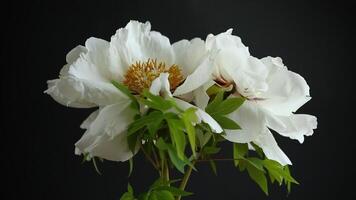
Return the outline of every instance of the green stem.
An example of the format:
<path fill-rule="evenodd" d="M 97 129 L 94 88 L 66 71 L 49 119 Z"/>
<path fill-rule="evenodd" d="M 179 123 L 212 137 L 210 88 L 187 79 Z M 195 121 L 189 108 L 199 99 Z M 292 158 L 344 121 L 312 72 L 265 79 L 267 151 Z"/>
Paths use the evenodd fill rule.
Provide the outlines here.
<path fill-rule="evenodd" d="M 164 166 L 164 173 L 163 171 L 164 175 L 165 181 L 167 181 L 167 184 L 170 180 L 169 166 L 167 160 L 168 159 L 165 159 Z"/>
<path fill-rule="evenodd" d="M 140 147 L 146 158 L 153 166 L 156 170 L 159 170 L 158 165 L 157 167 L 155 161 L 151 158 L 145 150 L 143 146 L 142 145 L 141 143 L 140 146 Z"/>
<path fill-rule="evenodd" d="M 179 189 L 184 190 L 185 190 L 185 188 L 190 177 L 192 171 L 192 167 L 190 165 L 188 169 L 185 173 L 184 176 L 180 185 Z M 177 200 L 180 200 L 181 198 L 181 196 L 179 196 L 178 195 Z M 193 164 L 194 166 L 194 163 Z"/>
<path fill-rule="evenodd" d="M 240 160 L 242 159 L 238 159 L 224 158 L 214 158 L 212 159 L 204 159 L 196 160 L 196 162 L 202 162 L 217 161 L 231 161 Z"/>

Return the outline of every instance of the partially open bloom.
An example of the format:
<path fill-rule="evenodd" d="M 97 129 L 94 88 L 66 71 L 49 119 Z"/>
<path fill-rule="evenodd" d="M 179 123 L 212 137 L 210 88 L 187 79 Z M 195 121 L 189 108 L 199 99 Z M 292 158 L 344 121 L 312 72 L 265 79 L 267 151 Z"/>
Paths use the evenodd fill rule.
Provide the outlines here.
<path fill-rule="evenodd" d="M 152 30 L 149 21 L 144 24 L 136 21 L 130 21 L 125 28 L 119 29 L 109 42 L 96 38 L 90 38 L 86 41 L 85 46 L 78 46 L 67 54 L 67 63 L 61 71 L 59 79 L 48 81 L 48 88 L 46 92 L 58 102 L 67 106 L 80 108 L 99 107 L 99 109 L 90 115 L 81 126 L 86 131 L 83 136 L 75 145 L 77 154 L 87 153 L 91 157 L 95 156 L 116 161 L 127 161 L 132 155 L 127 143 L 127 127 L 133 120 L 135 114 L 130 107 L 131 100 L 123 93 L 113 86 L 112 81 L 120 82 L 128 87 L 133 94 L 139 94 L 145 89 L 149 89 L 153 94 L 171 96 L 195 96 L 195 90 L 211 80 L 211 76 L 201 76 L 201 74 L 210 74 L 213 69 L 212 58 L 205 50 L 205 42 L 197 38 L 190 41 L 184 40 L 171 44 L 168 38 Z M 209 124 L 214 132 L 222 132 L 221 127 L 208 115 L 199 108 L 196 112 L 199 119 Z M 178 105 L 193 107 L 189 103 L 176 99 Z"/>
<path fill-rule="evenodd" d="M 230 87 L 233 93 L 232 96 L 243 96 L 246 100 L 243 105 L 237 110 L 228 116 L 240 124 L 241 130 L 225 130 L 226 133 L 225 138 L 233 142 L 242 143 L 248 143 L 253 142 L 263 149 L 265 155 L 269 158 L 277 161 L 284 165 L 292 163 L 279 147 L 270 130 L 271 129 L 286 137 L 297 140 L 302 143 L 304 140 L 304 136 L 311 136 L 317 125 L 316 117 L 304 114 L 293 114 L 304 104 L 310 100 L 309 87 L 303 77 L 287 69 L 279 58 L 266 57 L 262 59 L 258 59 L 250 55 L 248 48 L 242 43 L 240 38 L 231 34 L 231 29 L 226 32 L 216 35 L 210 34 L 206 40 L 206 46 L 208 50 L 218 50 L 219 52 L 216 57 L 215 62 L 215 68 L 213 75 L 215 82 L 222 87 Z"/>

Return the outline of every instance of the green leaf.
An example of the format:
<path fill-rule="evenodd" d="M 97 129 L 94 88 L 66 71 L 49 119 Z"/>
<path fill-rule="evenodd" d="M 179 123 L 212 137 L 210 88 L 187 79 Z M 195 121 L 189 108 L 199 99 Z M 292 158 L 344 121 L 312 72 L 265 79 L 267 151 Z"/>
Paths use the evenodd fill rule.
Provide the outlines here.
<path fill-rule="evenodd" d="M 147 193 L 143 193 L 139 195 L 138 199 L 141 200 L 149 200 L 148 197 L 149 199 L 149 194 Z M 136 200 L 136 199 L 135 198 L 135 200 Z"/>
<path fill-rule="evenodd" d="M 157 190 L 153 191 L 151 195 L 156 195 L 154 196 L 157 198 L 153 199 L 152 200 L 174 200 L 174 197 L 172 193 L 166 190 L 160 190 L 156 191 Z M 150 200 L 152 199 L 150 197 Z"/>
<path fill-rule="evenodd" d="M 173 106 L 171 102 L 172 101 L 166 100 L 160 96 L 151 94 L 148 90 L 144 90 L 142 94 L 144 94 L 142 95 L 148 99 L 140 99 L 142 100 L 140 101 L 149 107 L 158 110 L 165 111 L 171 108 Z"/>
<path fill-rule="evenodd" d="M 240 161 L 239 159 L 238 167 L 240 171 L 241 172 L 245 170 L 248 164 L 246 163 L 248 162 L 243 159 L 241 159 Z"/>
<path fill-rule="evenodd" d="M 150 192 L 148 199 L 149 200 L 160 200 L 157 196 L 155 191 L 151 191 L 153 192 Z"/>
<path fill-rule="evenodd" d="M 183 160 L 179 158 L 176 151 L 173 147 L 169 146 L 168 147 L 168 154 L 170 159 L 172 163 L 177 169 L 179 171 L 184 174 L 184 168 L 187 163 L 183 161 Z"/>
<path fill-rule="evenodd" d="M 285 167 L 280 164 L 277 161 L 266 159 L 264 160 L 263 161 L 264 167 L 267 169 L 270 174 L 270 176 L 274 176 L 272 177 L 277 180 L 279 184 L 281 184 L 283 180 L 283 179 L 287 181 L 292 183 L 299 184 L 290 174 L 288 167 L 288 166 Z"/>
<path fill-rule="evenodd" d="M 255 150 L 256 153 L 262 158 L 266 157 L 264 155 L 264 153 L 262 149 L 263 148 L 261 148 L 257 145 L 255 143 L 251 142 L 250 144 L 252 145 Z"/>
<path fill-rule="evenodd" d="M 238 166 L 240 158 L 241 159 L 243 159 L 246 154 L 247 154 L 248 150 L 248 145 L 246 143 L 242 144 L 243 143 L 233 143 L 233 154 L 234 162 L 235 166 Z"/>
<path fill-rule="evenodd" d="M 224 95 L 224 91 L 221 91 L 218 93 L 217 94 L 213 100 L 213 101 L 210 102 L 205 109 L 205 111 L 209 114 L 213 113 L 221 102 L 222 102 Z"/>
<path fill-rule="evenodd" d="M 134 196 L 131 194 L 127 192 L 125 193 L 121 196 L 120 200 L 136 200 Z"/>
<path fill-rule="evenodd" d="M 162 112 L 158 111 L 152 111 L 147 115 L 143 116 L 140 118 L 131 123 L 128 128 L 128 136 L 129 136 L 134 133 L 146 126 L 152 126 L 152 124 L 158 121 L 162 121 L 164 116 Z"/>
<path fill-rule="evenodd" d="M 211 115 L 219 124 L 223 129 L 232 129 L 230 130 L 237 129 L 241 129 L 241 128 L 236 122 L 232 120 L 227 117 L 220 115 L 214 114 L 212 115 Z"/>
<path fill-rule="evenodd" d="M 194 157 L 196 157 L 196 136 L 195 127 L 191 124 L 193 123 L 195 123 L 199 120 L 198 119 L 195 113 L 196 112 L 196 108 L 190 107 L 192 108 L 188 108 L 182 115 L 182 119 L 185 126 L 186 131 L 188 136 L 188 138 Z"/>
<path fill-rule="evenodd" d="M 184 160 L 184 155 L 186 143 L 185 135 L 182 129 L 183 128 L 183 124 L 181 120 L 171 119 L 167 119 L 167 121 L 169 129 L 173 143 L 176 148 L 177 153 L 179 158 L 182 160 Z"/>
<path fill-rule="evenodd" d="M 206 93 L 210 96 L 211 96 L 220 92 L 224 89 L 220 87 L 219 86 L 214 84 L 215 85 L 213 85 L 207 89 Z"/>
<path fill-rule="evenodd" d="M 164 190 L 168 191 L 175 196 L 189 196 L 193 194 L 193 193 L 185 191 L 175 187 L 171 186 L 160 186 L 154 189 L 157 190 Z"/>
<path fill-rule="evenodd" d="M 219 114 L 220 115 L 225 115 L 230 113 L 234 111 L 242 105 L 244 101 L 244 98 L 240 98 L 242 97 L 238 98 L 229 98 L 220 103 L 217 107 L 215 112 Z"/>
<path fill-rule="evenodd" d="M 217 176 L 217 168 L 215 162 L 212 160 L 209 161 L 209 162 L 212 170 L 215 175 Z"/>
<path fill-rule="evenodd" d="M 128 184 L 127 188 L 128 186 L 128 191 L 130 194 L 134 194 L 134 192 L 132 187 L 129 182 Z"/>
<path fill-rule="evenodd" d="M 168 150 L 168 146 L 167 145 L 164 141 L 163 138 L 160 137 L 160 139 L 159 137 L 155 145 L 159 148 L 157 149 L 164 150 Z"/>
<path fill-rule="evenodd" d="M 264 173 L 260 170 L 256 168 L 252 165 L 247 165 L 247 169 L 248 173 L 252 180 L 254 180 L 264 192 L 267 196 L 268 194 L 268 192 L 267 179 Z"/>
<path fill-rule="evenodd" d="M 176 169 L 182 173 L 184 173 L 184 169 L 185 165 L 188 165 L 193 167 L 194 168 L 188 159 L 184 156 L 183 160 L 178 157 L 176 149 L 170 144 L 168 144 L 162 139 L 164 138 L 158 138 L 157 142 L 155 144 L 160 151 L 166 151 L 167 149 L 169 157 L 172 163 L 176 168 Z"/>
<path fill-rule="evenodd" d="M 175 119 L 179 120 L 181 118 L 176 114 L 171 112 L 168 112 L 164 113 L 164 118 L 167 120 L 171 119 Z"/>
<path fill-rule="evenodd" d="M 202 124 L 197 124 L 196 129 L 196 134 L 198 142 L 200 148 L 203 148 L 209 141 L 212 136 L 212 133 L 209 131 L 204 132 L 204 129 L 202 128 Z"/>
<path fill-rule="evenodd" d="M 134 95 L 132 95 L 129 89 L 124 85 L 117 82 L 113 80 L 110 82 L 119 90 L 130 98 L 132 102 L 131 105 L 132 108 L 138 111 L 139 111 L 139 105 L 137 101 L 137 100 Z"/>
<path fill-rule="evenodd" d="M 136 149 L 138 140 L 139 139 L 141 134 L 140 132 L 137 132 L 133 134 L 127 136 L 127 140 L 129 148 L 132 153 L 134 153 Z"/>
<path fill-rule="evenodd" d="M 263 172 L 265 172 L 264 167 L 263 169 L 264 164 L 263 166 L 263 160 L 262 160 L 258 158 L 252 157 L 247 158 L 245 159 L 249 164 L 253 166 L 257 169 Z"/>
<path fill-rule="evenodd" d="M 291 188 L 292 182 L 288 181 L 285 179 L 287 186 L 287 190 L 289 195 L 291 191 Z M 290 175 L 290 171 L 288 165 L 286 165 L 285 168 L 285 172 Z"/>
<path fill-rule="evenodd" d="M 120 200 L 135 200 L 134 193 L 132 186 L 129 184 L 128 185 L 128 191 L 121 196 Z"/>
<path fill-rule="evenodd" d="M 157 132 L 161 127 L 162 129 L 163 118 L 164 120 L 164 116 L 163 114 L 161 115 L 156 117 L 155 120 L 148 124 L 147 127 L 150 134 L 151 138 L 155 138 L 155 136 Z"/>
<path fill-rule="evenodd" d="M 208 146 L 203 148 L 203 153 L 206 154 L 214 154 L 218 153 L 221 149 L 221 148 L 213 146 Z"/>
<path fill-rule="evenodd" d="M 130 177 L 132 173 L 133 169 L 133 158 L 130 158 L 129 161 L 129 172 L 128 177 Z"/>

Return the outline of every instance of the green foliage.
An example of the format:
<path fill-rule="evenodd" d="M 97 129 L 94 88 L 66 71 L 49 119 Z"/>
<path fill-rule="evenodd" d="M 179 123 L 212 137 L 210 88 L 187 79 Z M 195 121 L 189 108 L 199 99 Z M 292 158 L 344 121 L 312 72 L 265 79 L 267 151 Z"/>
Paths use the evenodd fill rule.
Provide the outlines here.
<path fill-rule="evenodd" d="M 193 152 L 194 157 L 196 157 L 196 133 L 195 128 L 192 123 L 197 123 L 198 119 L 195 113 L 196 111 L 196 109 L 194 108 L 190 108 L 183 112 L 182 114 L 182 120 L 185 126 L 185 127 L 188 137 L 192 152 Z"/>
<path fill-rule="evenodd" d="M 172 101 L 167 100 L 163 98 L 160 96 L 158 96 L 151 94 L 148 90 L 144 90 L 142 94 L 145 98 L 141 98 L 140 101 L 145 105 L 151 108 L 156 110 L 165 111 L 173 107 L 173 105 Z"/>
<path fill-rule="evenodd" d="M 176 198 L 174 197 L 183 196 L 188 196 L 193 194 L 193 193 L 182 190 L 176 187 L 170 185 L 170 184 L 175 181 L 166 181 L 161 178 L 160 178 L 154 182 L 149 188 L 148 191 L 141 194 L 140 194 L 137 199 L 134 194 L 134 191 L 130 184 L 128 184 L 128 191 L 123 194 L 120 199 L 121 200 L 173 200 Z"/>
<path fill-rule="evenodd" d="M 215 162 L 212 160 L 210 160 L 209 163 L 212 170 L 215 175 L 217 175 L 217 168 Z"/>
<path fill-rule="evenodd" d="M 255 150 L 256 154 L 261 158 L 255 157 L 248 157 L 248 145 L 246 144 L 234 143 L 233 146 L 234 163 L 236 167 L 239 167 L 240 171 L 244 171 L 246 168 L 248 173 L 252 180 L 256 182 L 266 195 L 268 195 L 268 185 L 267 176 L 269 176 L 270 182 L 273 183 L 276 181 L 281 185 L 284 184 L 287 186 L 288 192 L 290 192 L 292 183 L 299 184 L 291 175 L 288 166 L 283 166 L 279 163 L 273 160 L 267 159 L 262 150 L 262 149 L 255 144 L 251 143 Z"/>
<path fill-rule="evenodd" d="M 234 162 L 235 166 L 238 166 L 239 162 L 239 160 L 243 159 L 246 154 L 247 154 L 248 150 L 248 146 L 247 144 L 237 143 L 233 143 L 233 154 Z"/>
<path fill-rule="evenodd" d="M 120 199 L 121 200 L 137 200 L 134 196 L 134 192 L 132 187 L 129 183 L 128 185 L 127 191 L 128 189 L 128 191 L 123 194 Z"/>
<path fill-rule="evenodd" d="M 164 114 L 160 111 L 153 111 L 137 119 L 129 125 L 128 130 L 128 136 L 131 135 L 136 132 L 145 127 L 149 129 L 151 129 L 151 131 L 157 131 L 159 127 L 157 127 L 157 123 L 161 123 L 161 122 L 163 119 Z"/>
<path fill-rule="evenodd" d="M 211 115 L 220 125 L 223 129 L 241 129 L 241 128 L 236 122 L 225 116 L 221 115 L 213 114 L 215 115 Z"/>
<path fill-rule="evenodd" d="M 237 98 L 228 98 L 224 100 L 224 91 L 219 91 L 216 95 L 214 99 L 208 104 L 205 110 L 209 114 L 218 122 L 223 129 L 241 129 L 241 128 L 236 122 L 229 118 L 225 116 L 233 112 L 237 109 L 243 104 L 244 100 L 245 99 L 241 97 Z"/>
<path fill-rule="evenodd" d="M 171 136 L 172 141 L 174 146 L 176 147 L 176 151 L 179 159 L 184 160 L 184 155 L 186 143 L 186 139 L 183 129 L 184 126 L 181 120 L 177 119 L 173 119 L 167 118 L 167 122 Z"/>
<path fill-rule="evenodd" d="M 127 86 L 124 85 L 113 80 L 113 81 L 110 82 L 120 91 L 129 97 L 132 102 L 131 101 L 131 106 L 134 110 L 138 112 L 139 110 L 139 105 L 137 101 L 137 100 L 134 95 L 132 95 L 130 91 L 127 87 Z"/>
<path fill-rule="evenodd" d="M 267 179 L 263 170 L 262 172 L 260 169 L 256 168 L 256 165 L 251 165 L 250 161 L 249 163 L 246 168 L 247 168 L 248 173 L 252 180 L 254 180 L 260 187 L 264 192 L 267 196 L 268 194 L 268 192 Z"/>
<path fill-rule="evenodd" d="M 159 170 L 162 177 L 153 183 L 148 191 L 139 195 L 135 196 L 132 186 L 128 185 L 128 191 L 122 195 L 121 200 L 173 200 L 177 197 L 182 196 L 187 196 L 193 194 L 170 185 L 174 182 L 169 182 L 169 175 L 163 175 L 163 171 L 173 167 L 182 173 L 186 173 L 184 168 L 188 166 L 196 170 L 194 164 L 199 158 L 209 162 L 213 172 L 217 175 L 217 169 L 214 156 L 220 152 L 219 143 L 225 141 L 221 134 L 216 134 L 211 131 L 210 126 L 204 123 L 198 123 L 198 118 L 196 114 L 196 108 L 192 107 L 184 110 L 178 107 L 172 98 L 165 98 L 151 94 L 148 90 L 144 90 L 140 96 L 135 96 L 131 94 L 127 87 L 114 81 L 111 83 L 122 92 L 127 95 L 132 102 L 131 106 L 137 113 L 133 122 L 128 126 L 127 139 L 129 147 L 132 152 L 136 152 L 139 146 L 147 158 L 153 164 L 155 168 Z M 288 166 L 282 166 L 278 162 L 267 159 L 260 147 L 253 143 L 250 144 L 256 152 L 251 156 L 249 152 L 248 144 L 235 143 L 233 146 L 233 156 L 234 164 L 241 172 L 246 170 L 252 180 L 268 195 L 268 180 L 272 183 L 276 182 L 280 185 L 286 185 L 289 193 L 293 184 L 299 183 L 292 177 Z M 229 118 L 229 114 L 233 112 L 241 106 L 245 99 L 241 97 L 231 97 L 221 88 L 214 87 L 209 89 L 210 95 L 215 95 L 205 109 L 220 125 L 224 129 L 242 129 L 234 120 Z M 130 158 L 130 165 L 129 176 L 132 172 L 133 166 L 133 160 Z M 95 158 L 92 159 L 96 168 Z M 145 109 L 140 111 L 139 106 Z"/>

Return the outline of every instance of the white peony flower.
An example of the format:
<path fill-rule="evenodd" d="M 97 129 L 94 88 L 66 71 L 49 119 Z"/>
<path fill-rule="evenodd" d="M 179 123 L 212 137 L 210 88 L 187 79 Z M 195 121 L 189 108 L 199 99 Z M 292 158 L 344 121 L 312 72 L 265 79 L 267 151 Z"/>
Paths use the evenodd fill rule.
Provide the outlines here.
<path fill-rule="evenodd" d="M 129 106 L 130 102 L 129 98 L 112 85 L 113 80 L 124 84 L 134 93 L 139 94 L 144 88 L 150 88 L 151 93 L 172 96 L 179 96 L 184 95 L 193 96 L 200 96 L 194 91 L 203 86 L 211 80 L 210 74 L 214 68 L 211 57 L 205 50 L 205 42 L 199 39 L 194 39 L 190 41 L 183 40 L 171 45 L 169 39 L 157 32 L 151 30 L 150 22 L 142 23 L 135 21 L 130 21 L 125 28 L 119 29 L 109 42 L 95 38 L 90 38 L 86 41 L 85 46 L 78 46 L 67 54 L 67 63 L 61 71 L 58 79 L 48 81 L 48 88 L 45 92 L 52 96 L 58 102 L 67 106 L 80 108 L 99 107 L 99 109 L 90 115 L 80 126 L 87 130 L 82 137 L 76 144 L 76 154 L 88 153 L 91 157 L 95 156 L 115 161 L 125 161 L 133 156 L 127 144 L 126 131 L 129 124 L 133 121 L 134 113 Z M 222 132 L 221 127 L 207 114 L 199 108 L 196 113 L 200 119 L 208 123 L 215 132 Z M 175 98 L 178 105 L 182 105 L 183 109 L 194 105 Z"/>
<path fill-rule="evenodd" d="M 224 87 L 234 86 L 235 91 L 233 95 L 246 97 L 246 101 L 239 109 L 229 115 L 230 118 L 234 120 L 241 126 L 242 130 L 225 130 L 226 134 L 225 138 L 230 141 L 240 143 L 246 143 L 253 142 L 262 148 L 265 154 L 269 159 L 273 159 L 284 165 L 292 163 L 279 147 L 270 130 L 271 129 L 286 137 L 297 140 L 302 143 L 305 136 L 309 136 L 313 134 L 313 129 L 317 128 L 317 120 L 314 116 L 303 114 L 294 114 L 301 106 L 311 99 L 309 92 L 309 87 L 303 77 L 287 69 L 280 58 L 267 57 L 262 59 L 258 59 L 251 56 L 247 47 L 242 43 L 240 38 L 231 34 L 231 29 L 226 32 L 219 34 L 215 36 L 211 34 L 206 38 L 206 46 L 208 50 L 218 50 L 219 52 L 215 61 L 215 68 L 213 75 L 216 83 Z"/>

